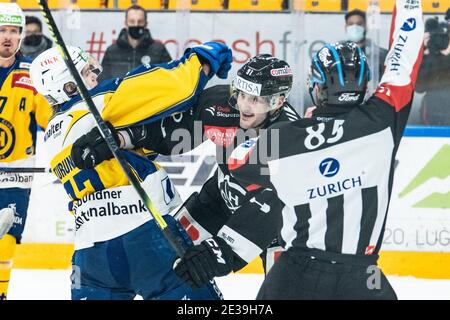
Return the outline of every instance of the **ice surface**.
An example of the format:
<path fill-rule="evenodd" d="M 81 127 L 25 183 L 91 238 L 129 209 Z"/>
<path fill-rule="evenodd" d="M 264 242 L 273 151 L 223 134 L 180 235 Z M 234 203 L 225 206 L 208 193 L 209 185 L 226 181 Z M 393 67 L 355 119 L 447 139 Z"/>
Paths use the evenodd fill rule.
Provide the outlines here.
<path fill-rule="evenodd" d="M 43 270 L 21 269 L 13 269 L 11 277 L 10 288 L 8 298 L 11 300 L 62 300 L 70 299 L 70 270 Z M 396 291 L 399 299 L 423 299 L 450 300 L 450 279 L 443 280 L 419 279 L 412 277 L 404 277 L 388 276 L 389 280 Z M 259 287 L 263 280 L 263 276 L 256 274 L 234 274 L 228 276 L 216 279 L 218 284 L 221 289 L 225 299 L 245 300 L 246 299 L 253 300 L 256 296 Z"/>

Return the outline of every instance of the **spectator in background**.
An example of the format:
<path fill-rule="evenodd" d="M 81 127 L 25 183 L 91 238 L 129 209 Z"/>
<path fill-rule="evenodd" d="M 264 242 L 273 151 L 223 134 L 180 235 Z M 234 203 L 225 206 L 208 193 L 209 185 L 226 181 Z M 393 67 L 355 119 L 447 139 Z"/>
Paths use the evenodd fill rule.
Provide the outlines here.
<path fill-rule="evenodd" d="M 53 46 L 53 42 L 47 37 L 42 33 L 42 23 L 38 17 L 32 16 L 25 16 L 25 37 L 23 42 L 21 46 L 21 50 L 22 54 L 29 57 L 33 59 L 41 53 L 46 50 Z"/>
<path fill-rule="evenodd" d="M 371 40 L 366 38 L 366 13 L 358 9 L 350 11 L 345 14 L 346 30 L 346 40 L 354 42 L 363 50 L 369 60 L 371 55 Z M 379 49 L 379 75 L 383 74 L 384 67 L 384 63 L 387 54 L 387 50 L 383 48 L 377 46 L 374 48 Z"/>
<path fill-rule="evenodd" d="M 438 17 L 430 18 L 425 22 L 425 32 L 424 43 L 426 50 L 420 70 L 416 87 L 416 91 L 420 93 L 426 92 L 421 104 L 421 114 L 422 120 L 424 125 L 450 126 L 450 64 L 450 35 L 449 31 L 450 21 L 450 8 L 446 15 L 446 22 L 439 22 Z"/>
<path fill-rule="evenodd" d="M 154 64 L 172 61 L 170 55 L 164 45 L 158 42 L 154 41 L 148 28 L 147 14 L 144 8 L 137 5 L 133 5 L 126 10 L 125 17 L 125 27 L 121 30 L 116 43 L 107 48 L 102 62 L 103 72 L 100 76 L 100 80 L 108 79 L 120 76 L 124 76 L 128 71 L 142 64 Z"/>

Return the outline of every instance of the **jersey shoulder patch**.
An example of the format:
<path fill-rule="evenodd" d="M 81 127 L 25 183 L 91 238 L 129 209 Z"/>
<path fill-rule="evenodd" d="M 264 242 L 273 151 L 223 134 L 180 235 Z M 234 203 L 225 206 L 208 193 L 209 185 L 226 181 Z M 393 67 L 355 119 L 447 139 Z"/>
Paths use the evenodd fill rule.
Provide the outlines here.
<path fill-rule="evenodd" d="M 17 87 L 30 90 L 35 94 L 37 93 L 36 89 L 34 87 L 29 74 L 30 73 L 17 70 L 15 70 L 12 74 L 11 88 Z"/>
<path fill-rule="evenodd" d="M 29 70 L 31 66 L 32 61 L 34 61 L 30 58 L 22 55 L 16 56 L 17 58 L 15 67 L 16 71 L 18 69 L 22 69 Z"/>
<path fill-rule="evenodd" d="M 27 62 L 20 62 L 18 68 L 20 69 L 24 69 L 28 70 L 30 69 L 31 63 Z"/>
<path fill-rule="evenodd" d="M 228 160 L 228 167 L 230 171 L 236 170 L 237 169 L 244 165 L 247 161 L 255 148 L 256 144 L 258 140 L 258 137 L 254 138 L 252 138 L 241 144 L 234 149 L 230 156 Z"/>

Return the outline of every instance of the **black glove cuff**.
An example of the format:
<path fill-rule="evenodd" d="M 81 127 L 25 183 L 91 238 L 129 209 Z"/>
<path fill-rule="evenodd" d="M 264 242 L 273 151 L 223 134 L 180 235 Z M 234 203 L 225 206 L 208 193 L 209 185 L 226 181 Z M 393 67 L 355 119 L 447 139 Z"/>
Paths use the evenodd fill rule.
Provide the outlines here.
<path fill-rule="evenodd" d="M 128 135 L 130 141 L 129 142 L 134 146 L 132 147 L 142 148 L 146 148 L 147 146 L 147 140 L 149 137 L 148 130 L 146 126 L 144 125 L 139 125 L 141 126 L 128 127 L 120 130 L 121 133 L 124 132 Z"/>

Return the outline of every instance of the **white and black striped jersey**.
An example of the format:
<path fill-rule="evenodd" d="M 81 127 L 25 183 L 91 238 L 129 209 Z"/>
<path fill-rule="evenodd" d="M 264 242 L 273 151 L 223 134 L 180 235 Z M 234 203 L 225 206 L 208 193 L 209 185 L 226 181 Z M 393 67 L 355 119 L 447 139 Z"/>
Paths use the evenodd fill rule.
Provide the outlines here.
<path fill-rule="evenodd" d="M 256 257 L 276 238 L 281 222 L 281 211 L 284 205 L 278 198 L 272 188 L 256 189 L 252 186 L 243 187 L 230 175 L 227 160 L 235 148 L 242 142 L 257 136 L 257 132 L 253 130 L 243 130 L 239 128 L 239 112 L 229 106 L 230 85 L 218 85 L 205 90 L 200 95 L 198 103 L 189 111 L 168 117 L 158 122 L 146 126 L 147 132 L 145 142 L 140 145 L 164 155 L 175 155 L 189 151 L 207 139 L 212 140 L 216 146 L 216 158 L 218 165 L 216 172 L 204 185 L 199 194 L 194 194 L 186 201 L 184 206 L 186 210 L 177 213 L 177 218 L 185 228 L 196 244 L 214 235 L 225 237 L 234 243 L 230 246 L 244 263 L 237 263 L 237 269 L 252 261 Z M 286 102 L 277 114 L 268 124 L 297 121 L 300 117 L 292 107 Z M 190 136 L 190 144 L 183 143 L 184 148 L 179 148 L 181 140 Z M 251 221 L 256 225 L 265 225 L 255 230 L 252 225 L 248 225 L 247 221 Z"/>
<path fill-rule="evenodd" d="M 383 76 L 375 94 L 363 105 L 346 108 L 330 106 L 317 108 L 312 119 L 274 125 L 265 132 L 236 148 L 229 160 L 231 175 L 244 187 L 274 188 L 285 205 L 282 211 L 282 226 L 280 236 L 286 248 L 290 247 L 334 253 L 366 256 L 377 255 L 381 245 L 392 187 L 395 156 L 410 112 L 415 82 L 422 55 L 423 27 L 421 4 L 417 1 L 397 0 L 397 10 L 394 14 L 391 32 L 391 44 Z"/>

